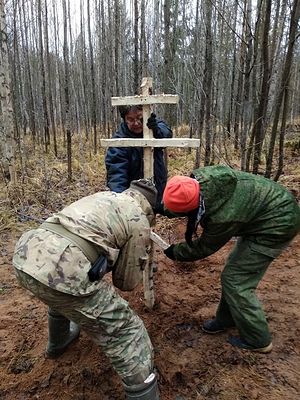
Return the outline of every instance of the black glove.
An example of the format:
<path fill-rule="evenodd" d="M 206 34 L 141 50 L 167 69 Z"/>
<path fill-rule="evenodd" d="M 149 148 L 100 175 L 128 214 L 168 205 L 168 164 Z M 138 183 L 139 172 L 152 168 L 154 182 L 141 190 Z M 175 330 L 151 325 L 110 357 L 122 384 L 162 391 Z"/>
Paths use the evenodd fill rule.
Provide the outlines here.
<path fill-rule="evenodd" d="M 163 216 L 164 214 L 164 206 L 161 202 L 160 204 L 156 205 L 154 209 L 153 210 L 155 215 L 159 214 Z"/>
<path fill-rule="evenodd" d="M 168 248 L 164 250 L 164 254 L 169 258 L 172 260 L 175 260 L 174 249 L 174 244 L 172 244 L 172 245 L 168 247 Z"/>
<path fill-rule="evenodd" d="M 153 135 L 155 136 L 157 134 L 158 130 L 158 125 L 156 117 L 156 115 L 155 113 L 151 113 L 151 115 L 147 122 L 147 127 L 153 131 Z"/>
<path fill-rule="evenodd" d="M 90 282 L 100 281 L 106 273 L 110 272 L 111 270 L 108 265 L 107 259 L 105 255 L 100 254 L 96 261 L 93 263 L 89 271 L 88 270 L 88 275 Z"/>

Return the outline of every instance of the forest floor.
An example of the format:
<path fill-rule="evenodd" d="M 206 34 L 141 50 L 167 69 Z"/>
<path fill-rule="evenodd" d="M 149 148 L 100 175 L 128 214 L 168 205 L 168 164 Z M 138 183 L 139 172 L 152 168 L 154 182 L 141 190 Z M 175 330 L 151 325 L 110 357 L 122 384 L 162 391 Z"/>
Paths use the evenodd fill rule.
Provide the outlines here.
<path fill-rule="evenodd" d="M 154 276 L 156 304 L 153 310 L 147 310 L 144 305 L 142 284 L 132 292 L 121 294 L 145 323 L 155 349 L 155 363 L 159 376 L 159 386 L 162 400 L 190 400 L 194 399 L 229 400 L 296 400 L 300 398 L 300 271 L 300 236 L 298 236 L 288 249 L 270 266 L 257 291 L 266 312 L 273 337 L 273 351 L 267 355 L 256 354 L 231 347 L 226 341 L 227 336 L 235 331 L 210 336 L 202 332 L 201 325 L 204 320 L 213 316 L 220 297 L 220 275 L 226 258 L 234 243 L 234 239 L 215 254 L 203 260 L 192 263 L 173 262 L 165 257 L 159 248 L 155 249 L 155 259 L 158 269 Z M 121 381 L 100 349 L 82 332 L 79 339 L 56 361 L 44 358 L 44 351 L 47 341 L 47 307 L 19 286 L 12 271 L 11 260 L 15 242 L 21 233 L 34 225 L 31 217 L 35 213 L 39 218 L 68 201 L 75 199 L 77 195 L 68 191 L 58 179 L 56 185 L 48 186 L 47 205 L 36 214 L 39 197 L 37 193 L 29 200 L 29 191 L 14 193 L 15 198 L 23 196 L 17 209 L 15 200 L 10 203 L 19 216 L 12 226 L 9 218 L 10 212 L 4 209 L 0 223 L 0 400 L 23 400 L 32 399 L 55 400 L 123 400 L 124 396 Z M 180 241 L 184 238 L 185 221 L 181 219 L 169 220 L 158 216 L 156 230 L 167 242 Z M 300 165 L 298 156 L 287 167 L 283 182 L 299 196 L 300 173 L 295 174 L 292 165 Z M 51 202 L 54 198 L 59 199 L 54 206 Z M 65 199 L 57 195 L 65 192 Z M 95 190 L 101 190 L 99 183 Z"/>

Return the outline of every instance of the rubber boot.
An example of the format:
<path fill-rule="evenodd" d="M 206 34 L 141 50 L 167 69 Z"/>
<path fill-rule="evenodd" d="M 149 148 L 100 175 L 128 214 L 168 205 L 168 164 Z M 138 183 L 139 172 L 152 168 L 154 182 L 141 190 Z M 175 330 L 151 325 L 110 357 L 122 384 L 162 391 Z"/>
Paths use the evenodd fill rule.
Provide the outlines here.
<path fill-rule="evenodd" d="M 127 400 L 159 400 L 159 394 L 157 381 L 156 377 L 154 373 L 152 373 L 142 384 L 134 385 L 130 386 L 124 385 L 125 389 L 126 397 Z"/>
<path fill-rule="evenodd" d="M 78 325 L 68 319 L 52 309 L 49 308 L 48 313 L 48 342 L 46 350 L 46 357 L 51 358 L 56 358 L 63 354 L 69 345 L 75 340 L 79 337 L 80 329 Z"/>

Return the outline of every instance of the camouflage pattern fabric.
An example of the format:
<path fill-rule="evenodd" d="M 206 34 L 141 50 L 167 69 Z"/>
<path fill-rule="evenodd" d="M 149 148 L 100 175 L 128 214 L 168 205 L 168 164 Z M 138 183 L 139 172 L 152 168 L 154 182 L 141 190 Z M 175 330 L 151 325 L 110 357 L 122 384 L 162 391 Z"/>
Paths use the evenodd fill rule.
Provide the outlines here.
<path fill-rule="evenodd" d="M 46 220 L 60 223 L 71 232 L 95 244 L 102 253 L 107 257 L 109 265 L 113 270 L 113 280 L 115 285 L 122 290 L 131 290 L 141 281 L 150 246 L 150 225 L 154 218 L 153 210 L 144 196 L 137 191 L 129 189 L 121 194 L 106 192 L 100 192 L 77 201 Z M 45 285 L 58 291 L 77 296 L 83 296 L 99 290 L 99 282 L 90 282 L 88 278 L 88 271 L 91 266 L 89 261 L 77 246 L 73 245 L 68 239 L 43 229 L 40 228 L 24 233 L 16 245 L 13 261 L 15 267 L 25 272 Z"/>
<path fill-rule="evenodd" d="M 153 351 L 151 342 L 141 319 L 129 308 L 128 303 L 117 294 L 113 286 L 104 280 L 93 282 L 89 281 L 88 274 L 91 264 L 78 247 L 61 235 L 39 228 L 23 234 L 16 245 L 13 261 L 17 277 L 21 285 L 25 287 L 51 308 L 76 323 L 91 336 L 94 341 L 100 345 L 115 369 L 127 385 L 142 383 L 153 370 Z M 129 189 L 122 193 L 101 192 L 86 197 L 68 206 L 48 219 L 49 222 L 58 222 L 71 232 L 93 243 L 107 258 L 109 264 L 113 270 L 113 282 L 122 290 L 132 290 L 142 279 L 143 269 L 147 260 L 150 243 L 150 226 L 154 219 L 152 208 L 145 197 L 136 190 Z"/>
<path fill-rule="evenodd" d="M 233 250 L 227 259 L 225 267 L 221 275 L 222 291 L 221 299 L 216 314 L 217 321 L 224 327 L 236 326 L 242 338 L 249 344 L 255 348 L 261 348 L 267 346 L 272 340 L 267 321 L 264 312 L 256 295 L 255 290 L 271 262 L 288 246 L 289 242 L 278 244 L 276 248 L 268 248 L 266 252 L 261 252 L 261 248 L 257 249 L 254 243 L 244 238 L 239 238 Z"/>
<path fill-rule="evenodd" d="M 142 383 L 150 374 L 153 369 L 153 350 L 151 342 L 142 320 L 132 311 L 125 300 L 120 297 L 111 284 L 103 280 L 98 283 L 98 290 L 90 295 L 81 297 L 71 295 L 60 292 L 45 285 L 21 270 L 15 269 L 16 275 L 19 283 L 52 309 L 58 312 L 76 323 L 101 347 L 104 352 L 110 359 L 113 366 L 116 371 L 128 386 Z"/>
<path fill-rule="evenodd" d="M 234 236 L 240 237 L 235 247 L 229 256 L 221 276 L 222 294 L 216 315 L 217 321 L 225 327 L 236 326 L 242 338 L 255 348 L 261 348 L 271 343 L 271 337 L 266 319 L 263 311 L 255 293 L 255 289 L 270 264 L 287 246 L 300 229 L 300 208 L 292 194 L 279 184 L 263 177 L 239 171 L 223 166 L 212 166 L 198 169 L 192 172 L 200 185 L 201 191 L 205 204 L 205 213 L 200 223 L 203 229 L 200 237 L 193 241 L 193 246 L 189 246 L 186 242 L 174 245 L 174 255 L 176 260 L 185 261 L 191 261 L 204 258 L 215 252 L 228 242 Z"/>
<path fill-rule="evenodd" d="M 246 237 L 265 252 L 268 247 L 275 248 L 278 244 L 288 242 L 300 231 L 300 208 L 292 194 L 278 183 L 266 178 L 232 169 L 224 166 L 210 166 L 194 170 L 193 173 L 200 185 L 205 204 L 205 213 L 200 223 L 203 229 L 201 236 L 193 242 L 193 248 L 186 243 L 175 244 L 174 255 L 178 261 L 192 261 L 207 257 L 217 251 L 234 236 Z"/>

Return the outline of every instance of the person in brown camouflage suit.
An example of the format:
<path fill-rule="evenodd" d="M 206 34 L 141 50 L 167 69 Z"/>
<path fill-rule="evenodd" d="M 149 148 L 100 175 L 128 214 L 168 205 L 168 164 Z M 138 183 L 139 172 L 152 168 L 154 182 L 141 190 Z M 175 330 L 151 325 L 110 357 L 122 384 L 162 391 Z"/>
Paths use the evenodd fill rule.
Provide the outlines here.
<path fill-rule="evenodd" d="M 103 278 L 103 270 L 98 276 L 91 278 L 90 272 L 93 266 L 80 247 L 68 236 L 73 234 L 81 240 L 86 241 L 96 249 L 107 271 L 112 271 L 112 280 L 114 285 L 124 291 L 133 290 L 142 280 L 143 269 L 147 261 L 150 242 L 150 227 L 154 220 L 153 208 L 156 203 L 157 192 L 152 182 L 142 179 L 131 183 L 130 188 L 121 193 L 107 192 L 99 192 L 76 201 L 46 220 L 46 224 L 23 234 L 16 245 L 13 260 L 14 269 L 19 283 L 31 292 L 49 307 L 48 318 L 49 335 L 46 355 L 53 358 L 62 354 L 70 343 L 78 337 L 80 328 L 84 330 L 103 350 L 110 359 L 114 368 L 121 378 L 128 399 L 153 400 L 159 399 L 157 382 L 153 367 L 153 347 L 143 322 L 130 308 L 127 302 L 117 293 L 112 284 Z M 53 225 L 59 225 L 67 234 L 50 230 Z"/>

